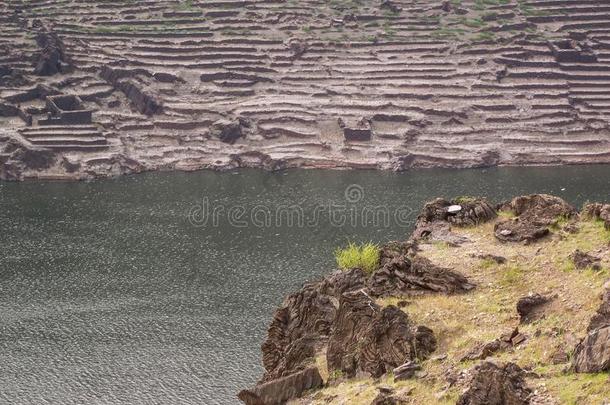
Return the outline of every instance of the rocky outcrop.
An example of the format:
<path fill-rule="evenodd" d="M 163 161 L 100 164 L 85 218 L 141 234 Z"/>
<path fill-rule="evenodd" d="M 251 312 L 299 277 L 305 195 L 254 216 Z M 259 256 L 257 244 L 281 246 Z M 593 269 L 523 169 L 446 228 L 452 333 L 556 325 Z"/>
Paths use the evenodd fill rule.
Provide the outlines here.
<path fill-rule="evenodd" d="M 41 49 L 40 53 L 35 64 L 34 74 L 40 76 L 51 76 L 62 72 L 66 72 L 69 63 L 64 44 L 57 34 L 54 32 L 44 30 L 39 32 L 36 38 L 36 42 Z"/>
<path fill-rule="evenodd" d="M 501 209 L 510 211 L 516 215 L 516 218 L 504 219 L 495 224 L 494 231 L 495 237 L 499 240 L 505 242 L 532 242 L 545 236 L 550 233 L 549 226 L 556 224 L 559 219 L 564 218 L 573 218 L 577 213 L 575 209 L 561 198 L 545 194 L 536 194 L 532 195 L 516 197 L 509 203 L 503 205 Z"/>
<path fill-rule="evenodd" d="M 542 317 L 545 305 L 550 301 L 550 298 L 536 293 L 520 298 L 517 303 L 517 311 L 520 317 L 520 322 L 523 323 L 531 322 L 538 319 Z"/>
<path fill-rule="evenodd" d="M 438 221 L 445 221 L 457 226 L 474 226 L 496 218 L 497 214 L 494 208 L 485 198 L 462 197 L 450 201 L 440 198 L 434 200 L 425 204 L 425 205 L 417 219 L 417 225 Z"/>
<path fill-rule="evenodd" d="M 603 221 L 606 229 L 610 231 L 610 204 L 595 203 L 591 203 L 584 206 L 581 215 L 586 218 L 591 219 L 597 219 Z"/>
<path fill-rule="evenodd" d="M 495 210 L 487 200 L 483 198 L 462 197 L 451 201 L 440 198 L 438 198 L 426 204 L 417 218 L 416 229 L 413 234 L 414 240 L 423 239 L 446 242 L 453 245 L 458 245 L 465 242 L 464 238 L 455 235 L 451 233 L 451 226 L 474 226 L 488 221 L 494 219 L 497 215 Z"/>
<path fill-rule="evenodd" d="M 243 401 L 246 405 L 277 405 L 285 403 L 288 400 L 299 397 L 304 392 L 311 389 L 319 388 L 324 384 L 317 367 L 311 367 L 285 377 L 263 384 L 261 384 L 252 389 L 242 390 L 238 395 L 239 399 Z"/>
<path fill-rule="evenodd" d="M 572 358 L 572 368 L 575 372 L 582 373 L 593 373 L 610 370 L 610 326 L 606 326 L 594 330 L 587 335 L 575 348 Z"/>
<path fill-rule="evenodd" d="M 457 405 L 525 405 L 530 403 L 529 398 L 531 394 L 531 390 L 526 386 L 525 379 L 525 372 L 514 363 L 501 364 L 485 361 L 475 367 L 472 371 L 472 378 L 469 384 L 467 391 L 458 398 Z"/>
<path fill-rule="evenodd" d="M 570 255 L 570 259 L 571 259 L 576 269 L 580 269 L 581 270 L 585 269 L 590 268 L 597 271 L 601 270 L 600 258 L 589 254 L 578 249 L 577 249 Z"/>
<path fill-rule="evenodd" d="M 462 362 L 476 360 L 483 360 L 499 352 L 507 350 L 520 344 L 526 340 L 526 336 L 519 332 L 518 328 L 516 328 L 508 333 L 504 334 L 499 338 L 487 343 L 475 346 L 466 353 L 460 360 Z"/>
<path fill-rule="evenodd" d="M 398 381 L 407 380 L 413 378 L 420 369 L 421 371 L 421 365 L 414 361 L 408 361 L 408 362 L 398 367 L 393 370 L 394 381 Z"/>
<path fill-rule="evenodd" d="M 362 290 L 345 293 L 341 296 L 340 305 L 332 329 L 327 351 L 327 363 L 330 370 L 341 370 L 344 376 L 353 377 L 360 371 L 373 377 L 378 377 L 394 369 L 408 360 L 425 359 L 436 349 L 436 340 L 431 330 L 423 326 L 416 326 L 412 324 L 405 313 L 396 307 L 392 306 L 381 308 Z"/>
<path fill-rule="evenodd" d="M 412 293 L 423 292 L 457 293 L 472 290 L 475 286 L 466 277 L 450 269 L 438 266 L 425 257 L 417 256 L 410 258 L 405 255 L 396 255 L 392 259 L 386 258 L 382 267 L 371 275 L 367 283 L 370 294 L 377 297 L 382 296 L 394 296 Z"/>
<path fill-rule="evenodd" d="M 362 287 L 364 283 L 365 273 L 358 269 L 354 269 L 347 272 L 337 272 L 320 282 L 307 284 L 299 291 L 288 296 L 279 309 L 275 313 L 267 333 L 267 337 L 262 345 L 263 363 L 266 371 L 261 381 L 268 381 L 288 375 L 308 366 L 315 355 L 317 349 L 327 342 L 336 313 L 338 298 L 343 292 Z"/>
<path fill-rule="evenodd" d="M 602 303 L 596 313 L 592 318 L 587 328 L 588 334 L 583 340 L 576 345 L 572 358 L 572 368 L 575 372 L 584 373 L 592 373 L 610 370 L 610 280 L 605 283 L 602 294 Z"/>
<path fill-rule="evenodd" d="M 596 312 L 591 319 L 589 324 L 587 330 L 590 331 L 607 326 L 610 326 L 610 280 L 605 283 L 602 294 L 602 303 Z"/>

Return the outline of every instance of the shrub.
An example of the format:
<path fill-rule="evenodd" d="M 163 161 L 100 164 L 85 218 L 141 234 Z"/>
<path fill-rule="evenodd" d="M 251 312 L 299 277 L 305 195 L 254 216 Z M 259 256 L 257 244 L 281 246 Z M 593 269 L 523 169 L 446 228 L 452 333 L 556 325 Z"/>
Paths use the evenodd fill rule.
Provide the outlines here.
<path fill-rule="evenodd" d="M 370 274 L 377 269 L 379 265 L 380 255 L 379 246 L 372 243 L 366 243 L 359 245 L 350 242 L 346 248 L 338 248 L 335 252 L 335 258 L 340 269 L 345 270 L 355 268 L 359 268 Z"/>

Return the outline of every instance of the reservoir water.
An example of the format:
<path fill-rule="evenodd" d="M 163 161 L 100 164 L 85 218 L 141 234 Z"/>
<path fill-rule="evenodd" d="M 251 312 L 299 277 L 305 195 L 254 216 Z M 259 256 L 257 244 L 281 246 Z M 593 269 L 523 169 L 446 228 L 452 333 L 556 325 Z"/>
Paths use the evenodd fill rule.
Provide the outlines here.
<path fill-rule="evenodd" d="M 610 201 L 610 166 L 581 166 L 554 168 L 502 168 L 471 170 L 428 170 L 391 173 L 364 171 L 295 171 L 268 173 L 260 171 L 176 173 L 153 173 L 85 183 L 58 183 L 46 182 L 0 183 L 0 403 L 39 404 L 237 404 L 236 392 L 254 383 L 262 374 L 260 346 L 274 309 L 285 295 L 304 283 L 334 270 L 333 249 L 350 241 L 383 241 L 407 238 L 422 203 L 437 196 L 484 195 L 497 202 L 522 194 L 541 192 L 558 195 L 579 207 L 586 201 Z"/>

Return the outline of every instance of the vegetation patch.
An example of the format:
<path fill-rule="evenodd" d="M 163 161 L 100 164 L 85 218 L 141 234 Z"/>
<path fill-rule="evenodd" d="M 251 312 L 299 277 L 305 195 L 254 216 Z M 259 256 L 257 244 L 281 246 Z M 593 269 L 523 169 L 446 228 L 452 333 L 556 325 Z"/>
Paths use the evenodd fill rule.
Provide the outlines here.
<path fill-rule="evenodd" d="M 365 243 L 360 245 L 350 242 L 347 247 L 337 249 L 335 252 L 335 256 L 338 267 L 343 270 L 346 270 L 354 268 L 359 268 L 370 274 L 379 267 L 380 253 L 379 246 L 373 243 Z"/>

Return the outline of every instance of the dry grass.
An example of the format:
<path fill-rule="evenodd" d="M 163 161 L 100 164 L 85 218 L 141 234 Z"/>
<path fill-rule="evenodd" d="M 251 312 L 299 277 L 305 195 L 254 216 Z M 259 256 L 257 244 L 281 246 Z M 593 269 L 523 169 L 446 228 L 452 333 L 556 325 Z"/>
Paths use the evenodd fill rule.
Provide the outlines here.
<path fill-rule="evenodd" d="M 528 337 L 527 341 L 513 350 L 498 354 L 495 358 L 516 363 L 524 368 L 535 372 L 541 377 L 527 381 L 532 387 L 561 404 L 600 404 L 606 398 L 610 398 L 610 381 L 608 373 L 588 375 L 578 375 L 566 371 L 566 364 L 552 365 L 549 358 L 558 350 L 570 351 L 584 334 L 590 318 L 599 305 L 599 292 L 610 274 L 609 234 L 597 221 L 583 221 L 578 223 L 580 231 L 573 235 L 556 230 L 551 236 L 531 245 L 499 243 L 493 236 L 493 223 L 455 231 L 469 238 L 471 242 L 457 248 L 436 244 L 422 245 L 422 254 L 438 264 L 461 272 L 477 284 L 477 288 L 468 294 L 448 296 L 433 294 L 410 298 L 410 304 L 403 309 L 414 322 L 428 326 L 435 331 L 439 344 L 436 355 L 447 355 L 443 360 L 428 360 L 422 365 L 428 376 L 417 380 L 395 383 L 390 375 L 379 380 L 363 379 L 338 382 L 299 401 L 297 403 L 332 404 L 369 404 L 377 394 L 376 386 L 389 385 L 398 390 L 410 390 L 409 400 L 414 404 L 437 404 L 454 403 L 464 387 L 453 387 L 446 390 L 445 373 L 450 369 L 457 370 L 471 367 L 473 362 L 459 363 L 461 356 L 476 344 L 490 341 L 518 326 L 520 331 Z M 519 298 L 530 293 L 539 293 L 557 296 L 548 307 L 544 319 L 520 326 L 515 304 Z M 569 256 L 577 248 L 602 257 L 602 271 L 576 270 L 570 264 Z M 505 257 L 508 262 L 501 264 L 471 256 L 489 253 Z M 396 304 L 401 298 L 380 299 L 380 305 Z"/>

